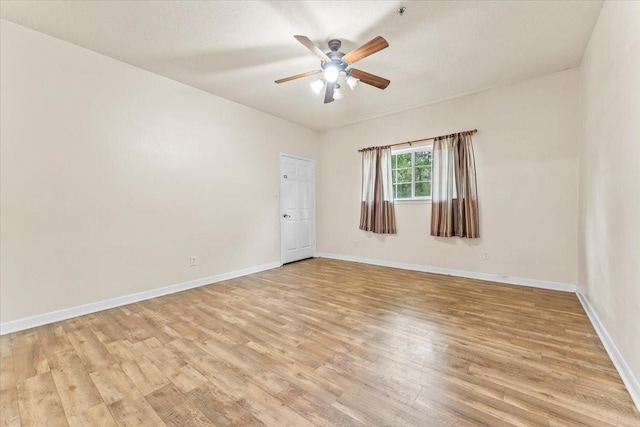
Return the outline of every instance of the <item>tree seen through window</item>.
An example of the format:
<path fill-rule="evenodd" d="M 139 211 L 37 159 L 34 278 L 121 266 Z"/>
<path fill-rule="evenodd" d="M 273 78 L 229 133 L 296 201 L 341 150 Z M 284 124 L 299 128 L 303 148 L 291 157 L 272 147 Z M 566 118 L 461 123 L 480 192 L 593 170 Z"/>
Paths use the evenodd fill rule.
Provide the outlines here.
<path fill-rule="evenodd" d="M 409 151 L 402 151 L 392 154 L 392 177 L 395 199 L 423 199 L 431 197 L 431 178 L 432 156 L 431 147 L 422 147 Z"/>

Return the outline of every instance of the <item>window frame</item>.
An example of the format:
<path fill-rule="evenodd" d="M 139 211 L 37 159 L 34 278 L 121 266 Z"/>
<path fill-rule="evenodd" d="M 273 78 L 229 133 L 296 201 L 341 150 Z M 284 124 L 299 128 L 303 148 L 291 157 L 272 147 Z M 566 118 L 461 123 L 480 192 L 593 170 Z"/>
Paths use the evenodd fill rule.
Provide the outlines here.
<path fill-rule="evenodd" d="M 432 199 L 433 187 L 433 143 L 405 148 L 391 149 L 392 160 L 394 155 L 411 153 L 411 190 L 412 198 L 396 198 L 396 193 L 395 188 L 393 189 L 394 199 L 394 203 L 405 204 L 431 203 Z M 431 178 L 429 181 L 431 184 L 431 196 L 415 196 L 415 188 L 416 184 L 415 179 L 415 170 L 416 166 L 415 161 L 415 152 L 427 151 L 431 153 Z M 397 170 L 392 163 L 391 167 L 392 171 Z M 393 178 L 392 180 L 392 186 L 394 185 Z"/>

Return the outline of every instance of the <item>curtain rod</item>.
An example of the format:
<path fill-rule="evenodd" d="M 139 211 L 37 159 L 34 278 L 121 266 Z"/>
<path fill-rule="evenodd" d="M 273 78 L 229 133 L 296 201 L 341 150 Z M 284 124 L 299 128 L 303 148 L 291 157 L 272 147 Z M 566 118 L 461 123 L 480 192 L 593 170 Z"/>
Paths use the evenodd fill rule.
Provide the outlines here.
<path fill-rule="evenodd" d="M 410 145 L 414 143 L 431 140 L 444 136 L 449 136 L 447 135 L 440 135 L 442 136 L 438 136 L 420 139 L 408 141 L 387 145 L 387 147 L 410 144 L 408 145 Z M 468 133 L 472 134 L 477 132 L 477 129 L 473 129 L 465 131 L 461 132 L 457 132 L 460 133 Z M 366 148 L 362 148 L 364 149 L 359 149 L 358 152 L 362 152 L 366 150 Z"/>

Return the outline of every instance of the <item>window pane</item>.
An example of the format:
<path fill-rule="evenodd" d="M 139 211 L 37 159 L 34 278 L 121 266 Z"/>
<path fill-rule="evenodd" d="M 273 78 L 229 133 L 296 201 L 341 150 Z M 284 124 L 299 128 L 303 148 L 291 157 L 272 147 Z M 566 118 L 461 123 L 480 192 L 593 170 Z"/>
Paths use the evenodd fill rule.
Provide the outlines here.
<path fill-rule="evenodd" d="M 419 151 L 415 153 L 415 158 L 416 166 L 423 165 L 430 165 L 431 163 L 431 151 Z"/>
<path fill-rule="evenodd" d="M 399 193 L 399 186 L 403 186 L 407 184 L 395 184 L 394 186 L 393 184 L 393 189 L 394 199 L 397 199 L 403 197 L 402 194 Z"/>
<path fill-rule="evenodd" d="M 431 179 L 431 170 L 430 166 L 417 166 L 416 169 L 416 182 L 426 181 L 430 181 Z"/>
<path fill-rule="evenodd" d="M 397 155 L 397 166 L 398 168 L 411 167 L 411 153 L 404 153 L 406 154 L 401 154 Z"/>
<path fill-rule="evenodd" d="M 415 151 L 392 154 L 392 178 L 394 197 L 400 200 L 405 199 L 432 197 L 431 196 L 432 154 L 431 147 L 423 147 Z"/>
<path fill-rule="evenodd" d="M 397 181 L 395 182 L 402 183 L 411 183 L 412 177 L 412 173 L 410 168 L 406 168 L 404 169 L 400 169 L 396 170 Z"/>
<path fill-rule="evenodd" d="M 397 185 L 396 186 L 396 198 L 400 199 L 403 198 L 411 198 L 411 184 L 399 184 Z"/>
<path fill-rule="evenodd" d="M 416 197 L 430 197 L 431 195 L 431 183 L 429 182 L 423 182 L 421 183 L 416 183 L 415 188 L 416 193 Z"/>

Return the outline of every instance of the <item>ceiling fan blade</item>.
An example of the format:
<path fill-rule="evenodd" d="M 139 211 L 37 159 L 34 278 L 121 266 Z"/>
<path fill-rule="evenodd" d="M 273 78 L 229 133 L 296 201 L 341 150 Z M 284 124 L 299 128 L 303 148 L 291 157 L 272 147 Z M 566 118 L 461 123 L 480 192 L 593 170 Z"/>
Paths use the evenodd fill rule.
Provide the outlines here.
<path fill-rule="evenodd" d="M 364 71 L 353 68 L 349 70 L 351 76 L 357 78 L 362 82 L 371 85 L 380 89 L 384 89 L 390 84 L 390 80 L 383 78 L 373 74 L 368 73 Z"/>
<path fill-rule="evenodd" d="M 324 103 L 329 103 L 334 101 L 334 94 L 335 82 L 327 82 Z"/>
<path fill-rule="evenodd" d="M 383 49 L 389 46 L 388 42 L 381 36 L 378 36 L 363 45 L 348 53 L 341 59 L 350 64 L 354 63 Z"/>
<path fill-rule="evenodd" d="M 282 83 L 302 78 L 321 73 L 323 71 L 321 70 L 314 70 L 316 71 L 311 71 L 295 75 L 280 79 L 276 80 L 275 79 L 275 83 Z"/>
<path fill-rule="evenodd" d="M 329 62 L 332 60 L 328 56 L 317 47 L 308 37 L 300 35 L 296 35 L 293 37 L 302 44 L 316 56 L 323 61 Z"/>

